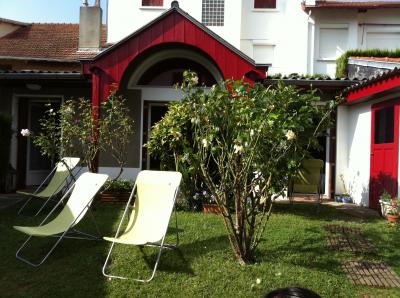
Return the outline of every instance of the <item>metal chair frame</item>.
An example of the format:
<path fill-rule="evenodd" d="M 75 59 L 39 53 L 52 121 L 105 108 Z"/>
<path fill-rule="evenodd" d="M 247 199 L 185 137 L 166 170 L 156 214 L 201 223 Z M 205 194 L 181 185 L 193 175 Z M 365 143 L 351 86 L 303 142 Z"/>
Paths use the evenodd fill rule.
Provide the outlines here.
<path fill-rule="evenodd" d="M 102 272 L 105 277 L 126 280 L 133 280 L 144 283 L 149 282 L 154 278 L 160 260 L 161 254 L 163 249 L 176 249 L 179 244 L 178 222 L 175 204 L 177 194 L 179 188 L 175 189 L 174 200 L 174 208 L 176 231 L 176 244 L 165 244 L 165 238 L 167 233 L 168 227 L 164 234 L 160 243 L 149 243 L 142 245 L 137 246 L 159 247 L 159 250 L 156 261 L 149 279 L 132 278 L 120 276 L 113 275 L 106 273 L 106 268 L 112 254 L 112 252 L 115 246 L 114 240 L 111 245 L 110 249 L 105 262 L 102 269 Z M 114 239 L 119 237 L 123 221 L 127 214 L 129 209 L 130 204 L 134 195 L 137 186 L 136 182 L 133 188 L 128 201 L 126 205 L 125 209 L 116 233 Z M 128 216 L 129 219 L 129 213 Z"/>

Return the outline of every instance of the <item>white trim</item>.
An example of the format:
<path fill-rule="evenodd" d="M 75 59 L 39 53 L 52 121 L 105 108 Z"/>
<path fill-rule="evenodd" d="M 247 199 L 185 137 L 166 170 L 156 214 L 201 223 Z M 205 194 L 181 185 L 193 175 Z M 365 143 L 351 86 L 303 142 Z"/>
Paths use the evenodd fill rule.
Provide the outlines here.
<path fill-rule="evenodd" d="M 182 58 L 190 60 L 198 63 L 205 67 L 213 76 L 217 82 L 223 79 L 222 75 L 216 66 L 208 59 L 202 55 L 198 53 L 193 50 L 183 49 L 166 49 L 153 54 L 146 58 L 136 69 L 131 75 L 127 85 L 127 89 L 136 89 L 138 81 L 147 70 L 159 62 L 171 58 Z"/>
<path fill-rule="evenodd" d="M 147 10 L 152 11 L 157 10 L 155 11 L 160 10 L 166 10 L 167 8 L 163 6 L 140 6 L 139 9 L 142 10 Z"/>

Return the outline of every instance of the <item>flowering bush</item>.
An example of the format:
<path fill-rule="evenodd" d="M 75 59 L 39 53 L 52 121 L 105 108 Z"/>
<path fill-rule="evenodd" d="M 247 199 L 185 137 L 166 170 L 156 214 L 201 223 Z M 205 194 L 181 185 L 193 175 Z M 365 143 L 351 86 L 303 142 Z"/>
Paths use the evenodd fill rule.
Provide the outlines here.
<path fill-rule="evenodd" d="M 308 150 L 318 146 L 317 138 L 325 132 L 329 124 L 329 115 L 335 105 L 332 101 L 326 106 L 317 105 L 319 98 L 314 91 L 300 93 L 293 87 L 280 84 L 275 87 L 266 88 L 258 84 L 252 85 L 239 81 L 226 81 L 214 86 L 208 91 L 196 87 L 195 73 L 186 72 L 181 88 L 185 93 L 184 99 L 180 102 L 172 104 L 166 116 L 153 127 L 152 134 L 148 147 L 151 153 L 158 156 L 165 166 L 175 165 L 176 169 L 183 171 L 185 184 L 192 183 L 196 176 L 204 184 L 214 197 L 221 210 L 230 241 L 236 257 L 242 263 L 250 263 L 254 261 L 254 252 L 260 241 L 271 213 L 274 199 L 282 194 L 288 184 L 289 178 L 297 172 L 303 159 L 308 156 Z"/>
<path fill-rule="evenodd" d="M 119 177 L 122 172 L 126 159 L 126 147 L 133 132 L 133 121 L 128 115 L 129 111 L 125 103 L 125 99 L 119 97 L 112 93 L 105 102 L 102 103 L 100 107 L 92 107 L 91 101 L 81 98 L 77 100 L 68 100 L 63 103 L 58 111 L 55 111 L 50 103 L 47 104 L 48 108 L 43 118 L 39 120 L 41 127 L 41 132 L 36 135 L 24 128 L 21 132 L 22 135 L 27 137 L 32 136 L 34 145 L 38 146 L 42 154 L 50 157 L 57 156 L 79 156 L 84 162 L 91 173 L 95 170 L 93 162 L 95 158 L 100 151 L 106 151 L 111 154 L 118 164 L 120 168 L 120 172 L 115 179 Z M 99 115 L 99 117 L 94 117 L 94 115 Z"/>

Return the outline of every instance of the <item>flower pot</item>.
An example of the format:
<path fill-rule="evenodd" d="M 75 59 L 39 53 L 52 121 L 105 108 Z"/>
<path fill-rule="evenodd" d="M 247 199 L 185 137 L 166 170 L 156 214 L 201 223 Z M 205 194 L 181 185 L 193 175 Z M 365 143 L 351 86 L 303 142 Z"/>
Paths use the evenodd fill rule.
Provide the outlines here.
<path fill-rule="evenodd" d="M 204 203 L 203 206 L 203 212 L 205 213 L 220 214 L 221 212 L 221 211 L 220 207 L 216 204 L 210 204 Z"/>
<path fill-rule="evenodd" d="M 341 195 L 335 195 L 335 202 L 342 202 L 342 198 Z"/>
<path fill-rule="evenodd" d="M 387 218 L 389 222 L 394 222 L 394 223 L 398 222 L 398 220 L 399 216 L 397 215 L 395 215 L 387 214 Z"/>
<path fill-rule="evenodd" d="M 345 203 L 352 203 L 352 198 L 348 196 L 342 196 L 342 202 Z"/>
<path fill-rule="evenodd" d="M 386 217 L 387 215 L 387 213 L 391 205 L 390 202 L 379 200 L 379 201 L 381 208 L 381 213 L 383 217 Z"/>
<path fill-rule="evenodd" d="M 100 200 L 103 202 L 127 202 L 129 198 L 131 192 L 129 191 L 105 191 L 101 193 L 100 194 Z"/>

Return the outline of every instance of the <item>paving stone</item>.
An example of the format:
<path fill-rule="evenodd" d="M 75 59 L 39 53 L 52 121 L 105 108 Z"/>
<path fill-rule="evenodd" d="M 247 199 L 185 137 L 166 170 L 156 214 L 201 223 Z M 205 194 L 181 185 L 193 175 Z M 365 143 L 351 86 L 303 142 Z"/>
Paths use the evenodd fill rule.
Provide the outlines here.
<path fill-rule="evenodd" d="M 345 226 L 341 225 L 330 224 L 325 226 L 325 230 L 326 230 L 331 233 L 337 233 L 347 235 L 353 234 L 356 235 L 364 235 L 364 234 L 361 229 L 362 228 Z"/>
<path fill-rule="evenodd" d="M 397 275 L 389 266 L 384 263 L 371 262 L 367 261 L 342 261 L 342 268 L 345 273 L 352 283 L 356 285 L 361 285 L 374 287 L 387 288 L 400 288 L 400 279 Z M 366 297 L 374 297 L 372 296 L 363 296 Z"/>
<path fill-rule="evenodd" d="M 375 248 L 373 246 L 368 240 L 363 237 L 350 237 L 346 235 L 334 235 L 327 237 L 327 243 L 329 248 L 334 250 L 341 251 L 346 251 L 356 253 L 370 253 L 375 252 Z"/>

